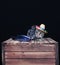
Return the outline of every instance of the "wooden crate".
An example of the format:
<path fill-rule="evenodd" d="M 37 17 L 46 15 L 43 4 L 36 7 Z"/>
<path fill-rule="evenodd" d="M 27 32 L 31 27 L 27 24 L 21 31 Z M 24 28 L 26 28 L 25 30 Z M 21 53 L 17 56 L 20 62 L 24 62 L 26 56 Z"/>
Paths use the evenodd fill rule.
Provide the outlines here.
<path fill-rule="evenodd" d="M 57 62 L 58 52 L 57 54 L 58 50 L 58 43 L 52 39 L 50 38 L 46 38 L 42 39 L 42 41 L 36 41 L 24 42 L 20 42 L 15 40 L 9 39 L 3 42 L 2 45 L 2 61 L 3 65 L 58 65 Z"/>

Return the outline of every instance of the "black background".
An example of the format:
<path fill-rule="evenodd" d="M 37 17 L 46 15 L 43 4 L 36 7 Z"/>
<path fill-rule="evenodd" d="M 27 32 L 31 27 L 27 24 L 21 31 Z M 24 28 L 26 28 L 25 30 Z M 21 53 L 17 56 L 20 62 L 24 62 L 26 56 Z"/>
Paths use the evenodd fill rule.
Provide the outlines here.
<path fill-rule="evenodd" d="M 42 23 L 46 25 L 46 29 L 48 32 L 48 34 L 44 36 L 46 37 L 50 37 L 59 42 L 60 42 L 59 38 L 60 40 L 60 16 L 55 14 L 50 13 L 52 14 L 44 14 L 44 11 L 42 14 L 39 9 L 35 10 L 37 9 L 33 9 L 29 8 L 31 9 L 25 8 L 27 9 L 22 9 L 15 11 L 17 10 L 9 10 L 8 13 L 9 11 L 8 15 L 1 16 L 0 19 L 1 20 L 0 23 L 0 40 L 1 42 L 11 37 L 11 36 L 15 36 L 19 34 L 20 35 L 25 34 L 25 36 L 29 28 L 33 25 L 38 25 L 42 24 Z"/>
<path fill-rule="evenodd" d="M 39 9 L 35 8 L 36 9 L 32 8 L 23 8 L 25 9 L 19 8 L 20 9 L 14 8 L 16 9 L 9 9 L 8 12 L 8 16 L 7 14 L 0 16 L 0 21 L 1 19 L 0 24 L 0 43 L 1 41 L 0 47 L 1 49 L 2 43 L 3 41 L 8 40 L 6 39 L 13 37 L 11 36 L 15 36 L 19 34 L 20 35 L 26 35 L 29 28 L 33 25 L 38 25 L 42 24 L 42 23 L 46 25 L 46 29 L 48 32 L 49 33 L 45 35 L 45 37 L 49 37 L 57 41 L 58 42 L 59 42 L 60 42 L 60 15 L 55 13 L 53 15 L 53 11 L 52 14 L 49 10 L 49 13 L 44 12 L 40 12 L 40 7 Z M 60 47 L 60 44 L 58 43 L 58 44 Z"/>

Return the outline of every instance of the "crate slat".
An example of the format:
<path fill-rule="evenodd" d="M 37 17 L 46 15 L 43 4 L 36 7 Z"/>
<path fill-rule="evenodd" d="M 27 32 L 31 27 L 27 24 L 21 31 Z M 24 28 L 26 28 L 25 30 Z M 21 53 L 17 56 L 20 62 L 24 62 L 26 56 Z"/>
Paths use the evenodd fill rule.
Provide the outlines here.
<path fill-rule="evenodd" d="M 55 64 L 55 59 L 6 59 L 6 65 L 13 65 L 11 64 L 15 65 L 13 64 L 18 65 L 20 64 L 21 65 L 37 65 L 41 64 L 44 65 L 49 64 L 47 65 Z"/>
<path fill-rule="evenodd" d="M 19 43 L 58 43 L 56 41 L 50 38 L 44 38 L 40 41 L 35 41 L 23 42 L 15 40 L 14 40 L 11 38 L 7 40 L 2 43 L 7 43 L 7 45 L 13 45 Z"/>
<path fill-rule="evenodd" d="M 4 52 L 4 54 L 2 51 L 2 57 L 3 55 L 2 59 L 2 63 L 5 63 L 2 65 L 56 65 L 57 63 L 56 59 L 57 61 L 57 54 L 56 50 L 57 48 L 57 44 L 55 43 L 58 43 L 54 40 L 50 38 L 43 38 L 43 39 L 38 41 L 36 40 L 34 41 L 32 40 L 28 42 L 22 42 L 15 40 L 14 40 L 11 38 L 3 42 L 2 46 L 4 47 L 2 48 Z"/>
<path fill-rule="evenodd" d="M 55 58 L 55 52 L 5 52 L 5 58 Z"/>
<path fill-rule="evenodd" d="M 54 44 L 57 43 L 59 43 L 54 40 L 50 38 L 46 38 L 45 40 L 50 41 L 48 42 L 52 44 L 53 42 Z"/>
<path fill-rule="evenodd" d="M 22 64 L 18 63 L 20 64 L 11 64 L 13 63 L 9 64 L 6 63 L 6 65 L 57 65 L 55 63 L 51 64 L 45 63 L 47 64 L 30 64 L 32 63 L 28 64 L 30 63 Z"/>
<path fill-rule="evenodd" d="M 13 45 L 6 45 L 4 50 L 7 51 L 55 51 L 55 45 L 41 45 L 37 44 L 37 45 L 32 44 L 31 46 L 25 46 Z"/>

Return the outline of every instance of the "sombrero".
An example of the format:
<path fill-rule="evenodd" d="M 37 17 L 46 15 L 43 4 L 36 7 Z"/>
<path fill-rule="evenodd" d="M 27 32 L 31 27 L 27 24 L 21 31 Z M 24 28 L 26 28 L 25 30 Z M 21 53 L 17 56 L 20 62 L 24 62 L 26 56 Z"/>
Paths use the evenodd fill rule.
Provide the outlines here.
<path fill-rule="evenodd" d="M 46 25 L 42 24 L 39 26 L 36 25 L 36 29 L 39 30 L 44 33 L 48 33 L 47 32 L 45 29 L 45 26 Z"/>

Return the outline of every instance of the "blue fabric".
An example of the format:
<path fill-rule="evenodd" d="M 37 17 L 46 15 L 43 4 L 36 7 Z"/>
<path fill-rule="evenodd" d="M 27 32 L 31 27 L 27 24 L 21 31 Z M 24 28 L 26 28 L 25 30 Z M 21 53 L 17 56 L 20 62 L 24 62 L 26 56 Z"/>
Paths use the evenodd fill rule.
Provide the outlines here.
<path fill-rule="evenodd" d="M 30 37 L 29 37 L 25 35 L 17 35 L 19 36 L 15 37 L 15 40 L 22 41 L 30 41 Z"/>

